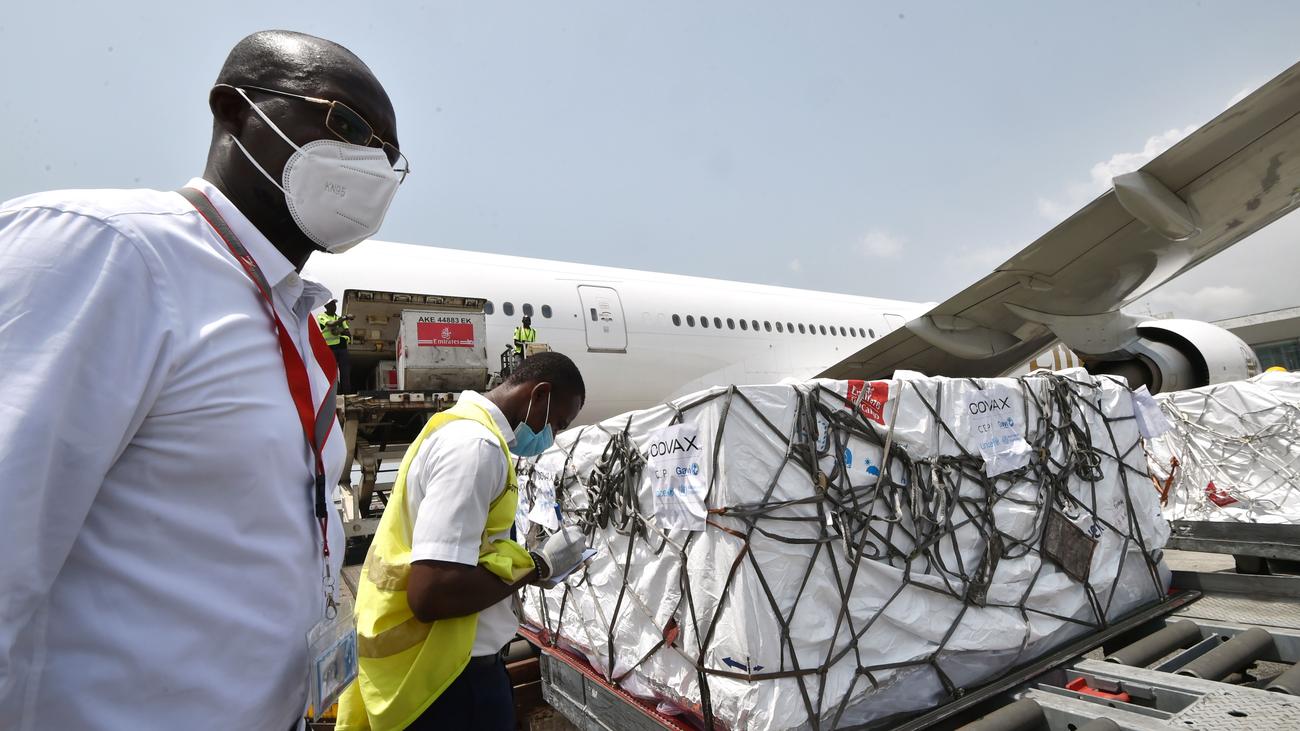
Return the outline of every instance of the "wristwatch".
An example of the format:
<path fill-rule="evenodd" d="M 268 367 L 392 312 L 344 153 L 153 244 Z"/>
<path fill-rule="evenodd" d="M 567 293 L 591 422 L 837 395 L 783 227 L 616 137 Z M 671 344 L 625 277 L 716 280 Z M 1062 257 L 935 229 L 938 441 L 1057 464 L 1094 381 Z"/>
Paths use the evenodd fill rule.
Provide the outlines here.
<path fill-rule="evenodd" d="M 551 569 L 542 556 L 536 552 L 530 550 L 528 553 L 538 571 L 538 580 L 547 580 L 551 575 Z"/>

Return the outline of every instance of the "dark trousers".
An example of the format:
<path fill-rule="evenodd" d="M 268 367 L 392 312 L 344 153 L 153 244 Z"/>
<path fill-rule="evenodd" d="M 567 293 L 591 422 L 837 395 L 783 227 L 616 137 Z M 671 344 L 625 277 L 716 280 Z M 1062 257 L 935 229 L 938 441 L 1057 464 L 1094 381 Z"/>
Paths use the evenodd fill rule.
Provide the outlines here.
<path fill-rule="evenodd" d="M 513 691 L 504 663 L 498 654 L 489 658 L 472 658 L 468 666 L 417 720 L 407 727 L 409 731 L 452 731 L 462 729 L 477 731 L 515 731 L 515 721 Z"/>
<path fill-rule="evenodd" d="M 334 355 L 339 372 L 338 389 L 339 394 L 352 394 L 350 379 L 350 360 L 347 345 L 342 343 L 335 346 L 330 346 L 330 349 Z"/>

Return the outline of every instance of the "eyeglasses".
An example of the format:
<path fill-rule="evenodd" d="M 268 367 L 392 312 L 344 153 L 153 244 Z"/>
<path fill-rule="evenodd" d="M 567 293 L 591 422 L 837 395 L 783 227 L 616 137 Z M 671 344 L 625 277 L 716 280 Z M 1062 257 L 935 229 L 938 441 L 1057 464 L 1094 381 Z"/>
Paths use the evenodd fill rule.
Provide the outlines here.
<path fill-rule="evenodd" d="M 341 102 L 313 97 L 257 86 L 241 86 L 246 90 L 253 90 L 302 100 L 330 107 L 326 113 L 325 126 L 330 132 L 346 143 L 383 149 L 401 183 L 410 172 L 409 161 L 399 149 L 376 135 L 371 124 L 357 112 Z"/>

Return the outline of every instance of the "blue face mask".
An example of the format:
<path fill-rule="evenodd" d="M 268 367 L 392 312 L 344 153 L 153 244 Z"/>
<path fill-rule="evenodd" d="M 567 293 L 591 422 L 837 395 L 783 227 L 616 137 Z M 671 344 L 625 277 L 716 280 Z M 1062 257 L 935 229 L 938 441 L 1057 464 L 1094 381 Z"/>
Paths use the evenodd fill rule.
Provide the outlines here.
<path fill-rule="evenodd" d="M 533 457 L 541 454 L 553 444 L 554 440 L 553 430 L 549 422 L 550 395 L 548 392 L 548 401 L 546 413 L 547 420 L 543 429 L 540 433 L 534 431 L 527 423 L 528 418 L 531 414 L 531 400 L 525 419 L 515 428 L 516 446 L 510 451 L 516 455 L 526 457 Z"/>

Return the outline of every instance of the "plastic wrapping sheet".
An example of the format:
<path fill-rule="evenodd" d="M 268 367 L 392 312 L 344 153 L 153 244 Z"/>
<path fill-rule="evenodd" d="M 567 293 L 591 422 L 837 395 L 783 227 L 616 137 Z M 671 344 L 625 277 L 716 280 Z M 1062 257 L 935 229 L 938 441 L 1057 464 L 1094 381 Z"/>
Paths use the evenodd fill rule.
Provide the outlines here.
<path fill-rule="evenodd" d="M 1016 379 L 956 380 L 901 374 L 895 380 L 862 383 L 828 381 L 715 389 L 560 435 L 554 447 L 523 472 L 519 528 L 525 536 L 549 529 L 533 518 L 557 513 L 564 523 L 582 525 L 600 553 L 562 589 L 524 592 L 523 620 L 584 657 L 611 681 L 670 710 L 733 729 L 828 728 L 867 723 L 934 706 L 1081 633 L 1088 632 L 1163 596 L 1169 580 L 1158 555 L 1169 534 L 1149 479 L 1127 388 L 1074 371 Z M 706 512 L 702 530 L 664 529 L 677 521 L 698 492 Z"/>
<path fill-rule="evenodd" d="M 1164 495 L 1166 516 L 1171 520 L 1229 521 L 1300 524 L 1300 374 L 1273 372 L 1247 380 L 1155 396 L 1171 429 L 1148 442 L 1151 474 Z"/>

